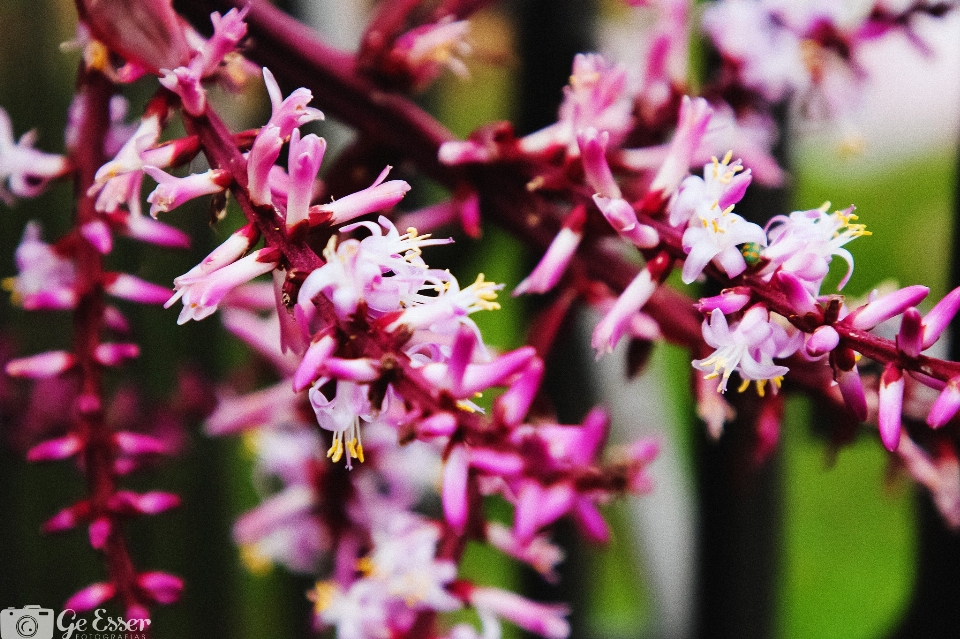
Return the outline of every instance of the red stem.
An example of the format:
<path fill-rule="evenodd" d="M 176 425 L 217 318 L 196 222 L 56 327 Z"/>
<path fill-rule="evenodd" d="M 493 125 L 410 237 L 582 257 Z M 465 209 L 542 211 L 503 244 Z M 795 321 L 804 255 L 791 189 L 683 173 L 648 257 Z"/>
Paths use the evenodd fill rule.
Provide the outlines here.
<path fill-rule="evenodd" d="M 74 348 L 81 380 L 76 429 L 85 442 L 84 458 L 91 509 L 91 522 L 102 518 L 110 521 L 110 531 L 103 549 L 107 564 L 110 582 L 117 588 L 117 596 L 125 608 L 144 604 L 137 590 L 135 569 L 118 518 L 108 509 L 108 502 L 117 489 L 113 467 L 116 454 L 112 430 L 106 422 L 103 408 L 102 369 L 95 356 L 103 326 L 104 295 L 102 255 L 78 231 L 83 225 L 99 219 L 94 198 L 87 195 L 96 172 L 106 160 L 102 152 L 105 136 L 109 128 L 109 102 L 114 90 L 112 84 L 99 70 L 81 69 L 79 84 L 86 103 L 79 126 L 78 142 L 71 158 L 75 171 L 74 189 L 76 194 L 75 224 L 78 303 L 73 316 Z"/>

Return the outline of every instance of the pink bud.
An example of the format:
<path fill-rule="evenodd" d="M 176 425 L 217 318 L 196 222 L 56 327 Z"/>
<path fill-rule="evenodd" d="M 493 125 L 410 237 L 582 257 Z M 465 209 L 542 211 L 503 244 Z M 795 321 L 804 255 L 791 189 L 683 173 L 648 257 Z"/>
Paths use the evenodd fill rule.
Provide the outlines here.
<path fill-rule="evenodd" d="M 107 293 L 116 297 L 130 301 L 147 304 L 163 304 L 170 296 L 170 289 L 143 280 L 135 276 L 124 273 L 107 273 L 105 279 L 105 289 Z"/>
<path fill-rule="evenodd" d="M 65 459 L 74 455 L 83 449 L 85 443 L 82 438 L 74 434 L 71 434 L 64 437 L 43 442 L 31 448 L 27 454 L 27 459 L 32 462 L 43 461 L 52 461 Z"/>
<path fill-rule="evenodd" d="M 470 603 L 479 611 L 487 611 L 510 621 L 523 629 L 540 635 L 548 639 L 566 639 L 570 632 L 569 624 L 564 617 L 568 614 L 568 609 L 561 605 L 547 605 L 534 602 L 509 591 L 487 587 L 476 587 L 471 590 L 469 596 Z"/>
<path fill-rule="evenodd" d="M 263 206 L 270 205 L 272 201 L 269 178 L 271 169 L 278 158 L 283 144 L 280 128 L 276 126 L 264 126 L 256 137 L 247 159 L 248 187 L 251 199 L 256 205 Z"/>
<path fill-rule="evenodd" d="M 600 132 L 592 126 L 578 133 L 577 140 L 581 155 L 586 181 L 595 193 L 604 197 L 617 199 L 622 197 L 621 192 L 614 179 L 606 158 L 606 152 L 609 141 L 609 135 L 607 131 Z"/>
<path fill-rule="evenodd" d="M 528 543 L 540 528 L 554 522 L 571 507 L 575 494 L 571 485 L 565 482 L 546 487 L 533 480 L 525 480 L 517 492 L 516 505 L 514 519 L 514 534 L 521 543 Z"/>
<path fill-rule="evenodd" d="M 121 452 L 130 455 L 155 454 L 165 454 L 170 452 L 169 447 L 162 441 L 152 436 L 126 431 L 120 431 L 115 433 L 113 437 L 115 443 Z"/>
<path fill-rule="evenodd" d="M 469 461 L 471 466 L 489 474 L 497 476 L 504 476 L 515 475 L 523 471 L 524 463 L 522 458 L 515 453 L 497 451 L 486 448 L 474 448 L 469 451 Z"/>
<path fill-rule="evenodd" d="M 334 357 L 329 357 L 326 361 L 324 365 L 325 370 L 328 375 L 335 378 L 359 383 L 369 383 L 374 381 L 379 378 L 380 372 L 379 365 L 374 361 L 368 358 L 345 359 Z"/>
<path fill-rule="evenodd" d="M 419 421 L 416 425 L 416 431 L 419 436 L 428 438 L 444 436 L 448 436 L 454 433 L 458 424 L 455 416 L 448 412 L 441 412 Z"/>
<path fill-rule="evenodd" d="M 91 522 L 88 528 L 89 539 L 91 547 L 98 550 L 102 550 L 105 546 L 111 531 L 112 527 L 110 520 L 105 517 L 100 517 Z"/>
<path fill-rule="evenodd" d="M 158 571 L 152 571 L 139 574 L 137 578 L 137 583 L 149 596 L 153 600 L 161 604 L 170 604 L 177 601 L 183 588 L 183 581 L 179 578 L 173 575 Z"/>
<path fill-rule="evenodd" d="M 85 612 L 96 608 L 111 598 L 115 595 L 115 586 L 109 583 L 102 582 L 95 583 L 77 592 L 66 601 L 63 606 L 64 609 L 71 609 L 77 612 Z"/>
<path fill-rule="evenodd" d="M 176 494 L 159 491 L 152 491 L 140 494 L 130 491 L 118 491 L 109 498 L 108 506 L 111 510 L 119 514 L 131 514 L 154 515 L 179 506 L 180 500 Z"/>
<path fill-rule="evenodd" d="M 951 420 L 960 409 L 960 377 L 955 377 L 950 379 L 934 403 L 927 418 L 927 424 L 934 428 L 939 428 Z"/>
<path fill-rule="evenodd" d="M 494 386 L 508 384 L 513 376 L 525 368 L 537 356 L 533 347 L 525 346 L 497 357 L 494 361 L 487 364 L 471 365 L 467 366 L 461 385 L 453 390 L 454 394 L 459 397 L 468 397 Z"/>
<path fill-rule="evenodd" d="M 7 374 L 13 377 L 17 377 L 33 379 L 41 379 L 57 376 L 70 368 L 77 362 L 74 355 L 65 351 L 50 351 L 32 356 L 8 361 L 5 369 Z"/>
<path fill-rule="evenodd" d="M 714 309 L 720 309 L 723 314 L 728 315 L 736 312 L 742 309 L 750 302 L 751 294 L 749 287 L 741 286 L 725 289 L 718 295 L 706 298 L 701 298 L 695 306 L 702 314 L 709 315 Z"/>
<path fill-rule="evenodd" d="M 538 358 L 534 358 L 508 389 L 495 401 L 494 413 L 501 422 L 509 426 L 514 426 L 520 423 L 526 415 L 538 391 L 544 372 L 543 362 Z"/>
<path fill-rule="evenodd" d="M 879 407 L 878 420 L 880 436 L 885 447 L 891 452 L 896 450 L 900 438 L 901 422 L 904 388 L 904 380 L 901 369 L 891 362 L 886 365 L 881 378 L 879 393 Z"/>
<path fill-rule="evenodd" d="M 178 95 L 185 111 L 191 115 L 196 116 L 202 115 L 206 109 L 206 95 L 201 83 L 201 70 L 192 65 L 188 67 L 178 67 L 172 70 L 166 70 L 159 78 L 160 84 Z"/>
<path fill-rule="evenodd" d="M 90 513 L 90 506 L 88 501 L 84 500 L 65 508 L 49 519 L 43 525 L 41 530 L 45 533 L 51 533 L 60 532 L 74 528 L 82 521 L 86 521 Z"/>
<path fill-rule="evenodd" d="M 324 154 L 326 146 L 326 141 L 313 134 L 309 134 L 301 139 L 299 129 L 294 129 L 292 133 L 289 146 L 288 167 L 290 183 L 287 195 L 286 224 L 288 229 L 303 220 L 307 219 L 314 186 Z"/>
<path fill-rule="evenodd" d="M 401 180 L 384 181 L 392 167 L 387 166 L 370 187 L 348 195 L 319 207 L 320 211 L 330 213 L 332 224 L 339 224 L 369 213 L 386 210 L 392 207 L 400 201 L 410 189 L 409 183 Z"/>
<path fill-rule="evenodd" d="M 570 262 L 574 256 L 582 238 L 582 230 L 586 217 L 586 208 L 579 207 L 571 213 L 571 218 L 566 221 L 563 227 L 552 241 L 546 252 L 532 272 L 522 281 L 517 285 L 512 294 L 516 296 L 529 292 L 538 293 L 544 293 L 553 288 L 565 272 Z"/>
<path fill-rule="evenodd" d="M 311 343 L 295 373 L 293 387 L 295 392 L 299 392 L 311 385 L 317 378 L 322 367 L 326 361 L 332 354 L 337 346 L 336 341 L 331 335 L 326 335 L 316 341 Z"/>
<path fill-rule="evenodd" d="M 107 306 L 104 310 L 104 322 L 107 328 L 118 333 L 129 333 L 131 329 L 129 322 L 120 310 L 114 306 Z"/>
<path fill-rule="evenodd" d="M 590 541 L 603 544 L 608 543 L 610 539 L 610 531 L 604 519 L 594 503 L 585 497 L 578 497 L 574 504 L 573 515 L 575 520 L 581 533 Z"/>
<path fill-rule="evenodd" d="M 917 304 L 923 300 L 930 291 L 926 286 L 915 285 L 900 289 L 860 307 L 844 318 L 843 322 L 857 329 L 869 330 L 883 322 L 902 313 L 908 308 Z"/>
<path fill-rule="evenodd" d="M 98 345 L 95 350 L 94 357 L 101 365 L 113 367 L 117 366 L 127 359 L 132 359 L 138 357 L 140 353 L 139 345 L 132 343 L 106 343 Z"/>
<path fill-rule="evenodd" d="M 813 333 L 807 337 L 805 346 L 807 353 L 813 357 L 819 357 L 833 350 L 838 346 L 840 337 L 836 330 L 831 326 L 824 325 L 817 328 Z"/>
<path fill-rule="evenodd" d="M 928 348 L 935 343 L 943 331 L 947 328 L 960 307 L 960 286 L 950 292 L 935 305 L 923 320 L 923 334 L 922 349 Z"/>
<path fill-rule="evenodd" d="M 901 327 L 896 340 L 898 347 L 903 353 L 909 357 L 918 357 L 922 349 L 922 343 L 923 331 L 922 318 L 919 312 L 916 308 L 912 307 L 904 311 L 901 323 Z"/>
<path fill-rule="evenodd" d="M 155 219 L 160 212 L 168 212 L 195 198 L 203 196 L 222 192 L 232 181 L 232 176 L 229 171 L 221 169 L 213 169 L 197 174 L 190 174 L 185 177 L 176 177 L 169 174 L 156 167 L 147 165 L 143 167 L 144 172 L 151 176 L 158 184 L 155 190 L 148 196 L 147 201 L 151 204 L 150 215 Z"/>
<path fill-rule="evenodd" d="M 794 275 L 787 271 L 779 270 L 775 277 L 778 286 L 784 294 L 796 313 L 799 314 L 811 313 L 816 311 L 816 301 L 801 281 Z"/>
<path fill-rule="evenodd" d="M 860 378 L 858 369 L 855 365 L 851 370 L 847 371 L 839 370 L 835 371 L 836 378 L 842 395 L 845 402 L 856 418 L 860 421 L 866 421 L 868 412 L 865 394 Z"/>
<path fill-rule="evenodd" d="M 597 352 L 597 357 L 612 351 L 624 333 L 632 317 L 643 307 L 653 294 L 658 286 L 651 276 L 649 271 L 646 267 L 638 274 L 617 299 L 613 306 L 595 328 L 591 340 L 591 345 Z"/>
<path fill-rule="evenodd" d="M 81 226 L 80 231 L 81 235 L 91 243 L 98 252 L 104 255 L 109 254 L 112 249 L 112 235 L 108 226 L 104 221 L 97 219 Z"/>
<path fill-rule="evenodd" d="M 468 515 L 468 487 L 469 453 L 464 445 L 457 445 L 452 448 L 447 458 L 444 469 L 442 492 L 442 502 L 445 519 L 458 534 L 462 534 L 465 529 Z"/>

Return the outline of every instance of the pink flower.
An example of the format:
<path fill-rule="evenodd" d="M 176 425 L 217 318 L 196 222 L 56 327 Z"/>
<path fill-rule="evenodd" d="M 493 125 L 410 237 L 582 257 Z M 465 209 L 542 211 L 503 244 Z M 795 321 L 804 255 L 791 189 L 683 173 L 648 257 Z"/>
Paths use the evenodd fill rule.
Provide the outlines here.
<path fill-rule="evenodd" d="M 318 212 L 330 214 L 330 224 L 340 224 L 369 213 L 386 210 L 398 203 L 411 188 L 406 181 L 398 180 L 384 181 L 392 167 L 387 166 L 370 186 L 362 190 L 317 207 Z"/>
<path fill-rule="evenodd" d="M 233 263 L 213 271 L 193 276 L 189 274 L 175 278 L 175 293 L 164 305 L 166 309 L 182 298 L 183 308 L 178 319 L 178 324 L 183 324 L 192 319 L 198 321 L 207 317 L 217 310 L 217 306 L 226 294 L 235 288 L 260 275 L 268 273 L 276 267 L 277 263 L 273 261 L 260 261 L 261 256 L 265 257 L 271 249 L 261 249 Z"/>
<path fill-rule="evenodd" d="M 46 153 L 32 148 L 37 136 L 34 130 L 22 135 L 18 141 L 14 142 L 12 122 L 6 111 L 0 108 L 0 201 L 12 206 L 15 197 L 34 197 L 40 194 L 51 180 L 65 174 L 69 169 L 69 163 L 65 157 Z"/>
<path fill-rule="evenodd" d="M 402 60 L 412 77 L 416 88 L 424 88 L 445 69 L 450 69 L 453 73 L 462 78 L 468 77 L 469 73 L 465 64 L 461 59 L 471 53 L 471 47 L 466 41 L 470 26 L 468 20 L 453 21 L 451 15 L 439 22 L 421 25 L 405 33 L 397 39 L 391 52 L 391 57 Z"/>
<path fill-rule="evenodd" d="M 24 229 L 24 233 L 15 253 L 15 261 L 19 272 L 18 276 L 3 280 L 3 286 L 12 293 L 13 302 L 22 304 L 27 310 L 42 309 L 66 309 L 75 306 L 77 296 L 75 291 L 76 269 L 74 262 L 62 255 L 52 246 L 42 241 L 40 224 L 31 220 Z"/>
<path fill-rule="evenodd" d="M 615 147 L 621 142 L 632 124 L 631 103 L 626 92 L 626 74 L 623 68 L 608 62 L 598 54 L 579 54 L 575 57 L 569 85 L 564 88 L 564 100 L 559 108 L 558 122 L 523 138 L 519 142 L 521 150 L 532 153 L 548 151 L 558 147 L 565 148 L 569 157 L 576 157 L 579 153 L 576 137 L 578 132 L 589 127 L 608 132 Z"/>
<path fill-rule="evenodd" d="M 732 212 L 732 205 L 725 210 L 715 206 L 705 210 L 702 206 L 690 220 L 689 225 L 682 238 L 683 248 L 688 254 L 682 270 L 682 281 L 687 284 L 692 283 L 702 272 L 709 262 L 714 261 L 732 278 L 746 270 L 746 263 L 737 245 L 748 243 L 766 244 L 766 238 L 762 228 Z"/>
<path fill-rule="evenodd" d="M 870 234 L 862 224 L 852 223 L 858 218 L 853 213 L 853 207 L 831 214 L 827 213 L 829 202 L 822 207 L 814 210 L 793 212 L 788 216 L 776 216 L 767 223 L 768 244 L 760 256 L 770 262 L 764 269 L 764 273 L 771 273 L 780 268 L 799 278 L 813 295 L 819 295 L 820 287 L 829 270 L 829 266 L 833 256 L 840 256 L 848 263 L 848 271 L 837 287 L 841 290 L 853 273 L 853 257 L 843 246 L 855 238 Z"/>
<path fill-rule="evenodd" d="M 324 119 L 323 113 L 317 109 L 306 106 L 312 99 L 312 94 L 307 88 L 298 88 L 284 99 L 277 83 L 272 73 L 264 66 L 263 71 L 263 78 L 271 101 L 272 115 L 265 128 L 276 127 L 279 131 L 279 138 L 285 139 L 290 136 L 293 130 L 309 122 Z"/>
<path fill-rule="evenodd" d="M 229 171 L 221 169 L 211 169 L 202 173 L 189 175 L 181 178 L 170 175 L 156 167 L 147 165 L 143 167 L 144 172 L 151 176 L 159 184 L 156 188 L 147 198 L 147 202 L 151 204 L 150 215 L 155 218 L 159 212 L 167 212 L 194 198 L 222 192 L 232 181 L 232 176 Z"/>
<path fill-rule="evenodd" d="M 325 140 L 313 134 L 309 134 L 301 138 L 299 129 L 294 129 L 291 135 L 289 147 L 288 164 L 289 185 L 287 193 L 286 218 L 286 224 L 289 229 L 301 221 L 307 219 L 317 177 L 326 147 Z"/>
<path fill-rule="evenodd" d="M 731 327 L 720 309 L 714 310 L 703 324 L 703 336 L 708 345 L 717 350 L 709 357 L 693 361 L 693 367 L 708 373 L 704 379 L 720 378 L 717 392 L 725 392 L 729 378 L 733 372 L 738 372 L 746 385 L 750 381 L 757 381 L 758 392 L 763 392 L 766 381 L 772 380 L 775 387 L 779 387 L 780 380 L 789 371 L 787 367 L 774 364 L 772 359 L 787 357 L 797 349 L 799 333 L 791 337 L 782 327 L 770 321 L 769 312 L 763 306 L 757 305 L 748 310 L 740 321 Z"/>

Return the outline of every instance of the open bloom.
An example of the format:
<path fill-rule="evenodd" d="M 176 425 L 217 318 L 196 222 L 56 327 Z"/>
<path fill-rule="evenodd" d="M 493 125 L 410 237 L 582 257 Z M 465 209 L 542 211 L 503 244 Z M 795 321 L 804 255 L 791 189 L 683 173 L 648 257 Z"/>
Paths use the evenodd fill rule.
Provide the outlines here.
<path fill-rule="evenodd" d="M 745 220 L 740 216 L 732 212 L 733 205 L 722 210 L 715 204 L 705 210 L 701 208 L 691 219 L 689 225 L 682 238 L 682 245 L 688 256 L 682 269 L 682 279 L 684 283 L 690 284 L 700 275 L 707 264 L 715 260 L 731 279 L 746 270 L 746 262 L 737 245 L 748 243 L 766 244 L 766 238 L 762 228 Z"/>
<path fill-rule="evenodd" d="M 781 379 L 790 370 L 786 367 L 774 364 L 772 359 L 787 357 L 797 349 L 799 334 L 791 336 L 779 325 L 770 321 L 769 312 L 765 307 L 758 305 L 748 310 L 739 322 L 731 327 L 721 310 L 715 308 L 703 325 L 703 336 L 706 343 L 717 350 L 710 356 L 693 362 L 694 367 L 709 374 L 704 377 L 710 379 L 720 377 L 718 392 L 724 392 L 727 387 L 727 382 L 734 371 L 738 372 L 744 381 L 743 390 L 750 381 L 757 381 L 758 392 L 763 393 L 766 381 L 772 380 L 775 386 L 779 387 Z"/>
<path fill-rule="evenodd" d="M 219 303 L 230 291 L 260 275 L 270 272 L 277 266 L 276 262 L 259 260 L 271 249 L 261 249 L 237 261 L 210 272 L 193 275 L 187 274 L 175 279 L 175 293 L 164 305 L 166 309 L 182 298 L 183 308 L 178 319 L 178 324 L 183 324 L 192 319 L 198 321 L 207 317 L 216 311 Z"/>
<path fill-rule="evenodd" d="M 853 207 L 829 214 L 829 202 L 817 209 L 793 212 L 788 216 L 776 216 L 767 223 L 769 243 L 760 255 L 770 262 L 764 269 L 764 273 L 772 273 L 779 268 L 789 272 L 801 280 L 812 295 L 818 295 L 823 280 L 826 276 L 833 256 L 839 256 L 847 262 L 848 268 L 837 289 L 842 289 L 852 274 L 854 263 L 852 255 L 843 246 L 855 238 L 871 234 L 863 224 L 854 223 L 858 216 L 853 214 Z"/>

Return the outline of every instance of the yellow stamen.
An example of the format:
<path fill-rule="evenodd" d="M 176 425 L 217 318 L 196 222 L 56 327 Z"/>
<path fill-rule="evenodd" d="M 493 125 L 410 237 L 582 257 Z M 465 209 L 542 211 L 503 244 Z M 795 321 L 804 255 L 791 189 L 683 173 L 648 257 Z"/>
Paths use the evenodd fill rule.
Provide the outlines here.
<path fill-rule="evenodd" d="M 332 460 L 335 463 L 339 462 L 343 455 L 344 449 L 343 443 L 341 439 L 335 438 L 332 445 L 328 450 L 326 456 Z"/>
<path fill-rule="evenodd" d="M 741 393 L 745 391 L 749 386 L 750 384 L 750 380 L 748 380 L 744 379 L 738 388 L 738 392 Z"/>
<path fill-rule="evenodd" d="M 356 570 L 365 576 L 369 576 L 374 573 L 375 569 L 375 565 L 370 557 L 361 557 L 356 562 Z"/>
<path fill-rule="evenodd" d="M 319 614 L 326 610 L 332 602 L 334 595 L 337 591 L 336 585 L 330 581 L 319 581 L 308 594 L 308 598 L 314 602 L 314 613 Z"/>
<path fill-rule="evenodd" d="M 257 576 L 263 576 L 269 573 L 273 565 L 270 559 L 257 549 L 255 545 L 251 544 L 245 544 L 240 546 L 240 556 L 242 562 L 249 572 Z"/>

